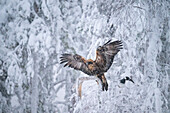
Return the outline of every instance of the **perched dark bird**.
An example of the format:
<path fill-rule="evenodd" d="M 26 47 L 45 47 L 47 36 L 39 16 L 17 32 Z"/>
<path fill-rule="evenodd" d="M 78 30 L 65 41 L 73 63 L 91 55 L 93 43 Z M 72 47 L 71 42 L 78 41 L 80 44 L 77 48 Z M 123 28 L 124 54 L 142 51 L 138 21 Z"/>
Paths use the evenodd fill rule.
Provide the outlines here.
<path fill-rule="evenodd" d="M 113 42 L 110 40 L 102 46 L 99 46 L 96 51 L 96 60 L 94 61 L 91 59 L 86 60 L 86 59 L 81 56 L 77 54 L 73 55 L 74 54 L 62 54 L 62 56 L 60 58 L 61 62 L 59 63 L 65 63 L 64 67 L 67 66 L 73 68 L 77 70 L 79 70 L 91 76 L 96 76 L 101 80 L 102 84 L 102 88 L 103 92 L 105 89 L 107 92 L 108 88 L 108 84 L 106 79 L 104 73 L 108 71 L 108 70 L 111 66 L 113 62 L 113 60 L 115 56 L 122 48 L 122 42 L 120 41 L 115 41 Z"/>
<path fill-rule="evenodd" d="M 126 80 L 131 81 L 133 84 L 134 82 L 131 78 L 127 77 L 126 77 L 122 79 L 121 78 L 120 83 L 125 84 Z"/>

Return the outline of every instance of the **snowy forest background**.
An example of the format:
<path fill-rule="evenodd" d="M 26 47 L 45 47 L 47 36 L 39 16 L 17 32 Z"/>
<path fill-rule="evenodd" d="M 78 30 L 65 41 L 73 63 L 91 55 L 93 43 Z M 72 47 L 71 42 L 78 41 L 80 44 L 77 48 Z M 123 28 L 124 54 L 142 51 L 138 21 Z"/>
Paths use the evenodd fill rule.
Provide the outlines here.
<path fill-rule="evenodd" d="M 170 113 L 170 0 L 0 0 L 0 113 Z M 101 91 L 101 86 L 96 84 L 95 80 L 91 80 L 83 82 L 82 95 L 81 100 L 77 94 L 77 79 L 83 77 L 87 77 L 87 75 L 69 68 L 64 68 L 59 63 L 59 58 L 62 53 L 76 53 L 88 58 L 95 59 L 95 51 L 98 46 L 103 44 L 110 39 L 117 40 L 122 40 L 124 48 L 117 55 L 112 66 L 106 75 L 109 85 L 109 91 Z M 129 76 L 134 80 L 135 84 L 128 82 L 123 87 L 118 81 L 125 76 Z"/>

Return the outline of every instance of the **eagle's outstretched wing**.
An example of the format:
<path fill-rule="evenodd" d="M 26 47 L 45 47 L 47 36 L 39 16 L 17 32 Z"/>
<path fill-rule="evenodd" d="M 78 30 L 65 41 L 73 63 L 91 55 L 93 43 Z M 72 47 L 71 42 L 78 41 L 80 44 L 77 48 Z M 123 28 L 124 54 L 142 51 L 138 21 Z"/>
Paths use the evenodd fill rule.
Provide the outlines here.
<path fill-rule="evenodd" d="M 89 75 L 92 75 L 91 71 L 89 70 L 87 65 L 86 62 L 88 60 L 85 59 L 81 56 L 77 54 L 74 55 L 70 54 L 62 54 L 62 56 L 60 58 L 61 63 L 60 61 L 61 65 L 63 63 L 65 63 L 64 67 L 67 66 L 73 68 L 77 70 L 79 70 Z"/>
<path fill-rule="evenodd" d="M 98 65 L 99 66 L 101 67 L 101 70 L 102 68 L 105 73 L 111 66 L 113 62 L 113 60 L 115 56 L 120 50 L 121 48 L 122 50 L 122 43 L 121 41 L 117 41 L 111 42 L 111 40 L 110 40 L 102 46 L 100 46 L 97 48 L 96 55 L 96 59 L 95 61 Z"/>

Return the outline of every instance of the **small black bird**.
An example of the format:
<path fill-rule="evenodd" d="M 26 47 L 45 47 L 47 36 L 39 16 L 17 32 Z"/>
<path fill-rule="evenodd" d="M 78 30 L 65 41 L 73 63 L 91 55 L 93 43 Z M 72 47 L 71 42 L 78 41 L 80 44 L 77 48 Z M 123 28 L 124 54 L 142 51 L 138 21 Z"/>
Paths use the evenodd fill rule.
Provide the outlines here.
<path fill-rule="evenodd" d="M 131 78 L 127 77 L 126 77 L 122 79 L 121 78 L 120 83 L 125 84 L 126 80 L 128 80 L 132 82 L 133 84 L 134 82 Z"/>

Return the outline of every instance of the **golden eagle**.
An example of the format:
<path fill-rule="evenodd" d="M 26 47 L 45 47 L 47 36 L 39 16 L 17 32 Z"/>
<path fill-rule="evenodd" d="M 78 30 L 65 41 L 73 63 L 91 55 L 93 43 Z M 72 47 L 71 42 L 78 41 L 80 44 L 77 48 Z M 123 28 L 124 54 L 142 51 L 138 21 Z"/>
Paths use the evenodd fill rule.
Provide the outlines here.
<path fill-rule="evenodd" d="M 62 56 L 60 58 L 61 62 L 59 63 L 65 63 L 64 67 L 67 66 L 73 68 L 77 70 L 79 70 L 91 76 L 96 76 L 101 80 L 102 84 L 102 88 L 103 92 L 105 89 L 107 92 L 108 88 L 108 84 L 106 79 L 104 73 L 108 71 L 108 70 L 111 66 L 113 62 L 113 60 L 115 56 L 122 48 L 122 42 L 120 41 L 115 41 L 113 42 L 110 40 L 102 46 L 99 46 L 96 51 L 96 60 L 94 61 L 91 59 L 86 60 L 86 59 L 81 56 L 77 54 L 62 54 Z"/>

